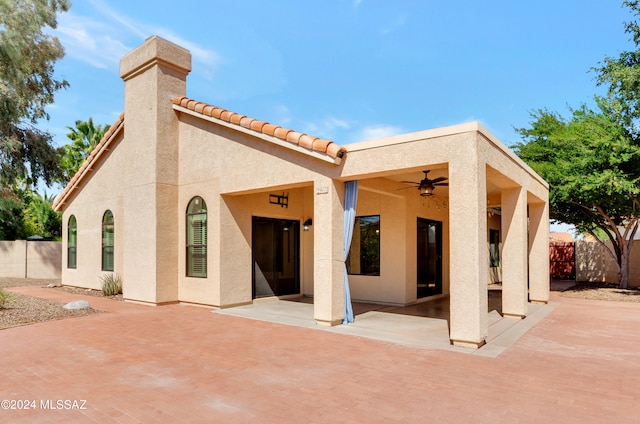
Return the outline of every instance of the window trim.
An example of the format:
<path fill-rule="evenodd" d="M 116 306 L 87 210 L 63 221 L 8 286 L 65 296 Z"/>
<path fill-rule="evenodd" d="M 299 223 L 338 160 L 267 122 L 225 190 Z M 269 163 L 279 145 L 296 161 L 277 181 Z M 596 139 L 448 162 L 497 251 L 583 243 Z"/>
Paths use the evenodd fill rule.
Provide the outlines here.
<path fill-rule="evenodd" d="M 111 210 L 106 210 L 103 215 L 102 222 L 102 228 L 101 267 L 102 271 L 114 271 L 115 267 L 114 253 L 115 247 L 115 221 L 114 216 Z M 106 232 L 110 227 L 112 235 L 111 240 L 111 245 L 107 244 L 109 240 L 105 236 Z M 109 255 L 111 260 L 110 261 L 111 265 L 110 269 L 105 262 L 105 255 Z M 110 221 L 107 220 L 110 218 Z"/>
<path fill-rule="evenodd" d="M 74 214 L 69 217 L 67 228 L 67 269 L 77 269 L 77 220 Z M 73 230 L 74 237 L 71 236 Z M 70 242 L 73 238 L 73 243 Z M 73 258 L 73 261 L 70 259 Z"/>
<path fill-rule="evenodd" d="M 379 214 L 367 215 L 356 216 L 354 222 L 354 227 L 352 241 L 346 263 L 347 265 L 348 275 L 367 276 L 381 276 L 381 251 L 380 230 L 381 218 Z M 360 240 L 360 244 L 359 249 L 361 258 L 360 262 L 362 262 L 363 240 L 362 235 L 363 227 L 360 221 L 367 218 L 377 218 L 377 229 L 374 230 L 377 237 L 377 257 L 372 272 L 353 272 L 351 261 L 351 254 L 354 250 L 354 240 Z M 356 237 L 356 232 L 358 233 Z"/>
<path fill-rule="evenodd" d="M 500 230 L 496 229 L 489 229 L 489 252 L 490 268 L 499 268 L 501 264 L 500 246 L 501 242 L 500 235 Z"/>
<path fill-rule="evenodd" d="M 207 278 L 208 272 L 208 252 L 207 245 L 208 223 L 208 215 L 206 201 L 200 196 L 194 196 L 188 203 L 185 215 L 185 276 L 191 278 Z M 200 249 L 199 254 L 202 261 L 202 268 L 201 272 L 196 272 L 191 268 L 194 268 L 193 263 L 195 256 L 194 250 Z M 199 222 L 201 226 L 199 230 L 201 239 L 198 244 L 195 240 L 190 240 L 190 233 L 195 237 L 196 231 L 189 228 L 196 222 Z M 197 206 L 198 202 L 202 202 L 198 210 L 192 206 Z M 196 216 L 201 219 L 195 220 Z"/>

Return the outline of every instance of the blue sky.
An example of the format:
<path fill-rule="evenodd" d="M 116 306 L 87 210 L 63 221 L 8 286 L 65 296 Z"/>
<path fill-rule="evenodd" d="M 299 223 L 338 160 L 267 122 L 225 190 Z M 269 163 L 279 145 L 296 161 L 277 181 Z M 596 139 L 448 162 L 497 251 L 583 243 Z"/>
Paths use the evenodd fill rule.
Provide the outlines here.
<path fill-rule="evenodd" d="M 66 127 L 91 116 L 96 124 L 111 124 L 123 109 L 123 85 L 118 72 L 120 58 L 152 35 L 159 35 L 191 50 L 194 67 L 186 82 L 188 97 L 342 144 L 478 120 L 508 146 L 520 140 L 513 128 L 526 127 L 530 121 L 530 111 L 545 107 L 565 114 L 569 107 L 592 102 L 593 95 L 604 91 L 596 87 L 592 68 L 605 58 L 632 47 L 622 25 L 633 17 L 617 0 L 456 1 L 434 0 L 302 0 L 166 1 L 76 0 L 68 13 L 60 15 L 56 33 L 66 49 L 66 57 L 56 65 L 56 74 L 69 80 L 70 88 L 57 94 L 55 104 L 48 109 L 52 119 L 43 125 L 59 145 L 67 143 Z"/>
<path fill-rule="evenodd" d="M 622 24 L 632 16 L 615 0 L 462 1 L 424 0 L 390 2 L 381 0 L 165 1 L 76 0 L 68 13 L 60 15 L 56 34 L 66 48 L 66 57 L 56 65 L 56 73 L 70 82 L 69 89 L 57 93 L 55 104 L 48 109 L 52 119 L 43 126 L 55 135 L 56 144 L 66 144 L 66 127 L 91 116 L 97 124 L 111 124 L 123 109 L 123 84 L 118 75 L 119 59 L 152 35 L 159 35 L 192 50 L 194 71 L 188 76 L 187 96 L 253 117 L 345 144 L 361 140 L 478 120 L 508 146 L 520 140 L 513 127 L 528 126 L 530 110 L 546 107 L 564 113 L 568 105 L 575 106 L 590 101 L 599 90 L 589 69 L 607 56 L 631 47 Z"/>

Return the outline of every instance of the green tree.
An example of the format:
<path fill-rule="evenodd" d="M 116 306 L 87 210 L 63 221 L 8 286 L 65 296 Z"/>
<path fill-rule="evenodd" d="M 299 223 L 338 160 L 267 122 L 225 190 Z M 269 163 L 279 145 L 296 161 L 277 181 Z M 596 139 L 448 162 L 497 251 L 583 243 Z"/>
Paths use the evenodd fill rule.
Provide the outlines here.
<path fill-rule="evenodd" d="M 518 130 L 524 141 L 515 146 L 516 153 L 550 184 L 550 215 L 553 220 L 573 224 L 580 233 L 592 235 L 605 246 L 618 266 L 618 283 L 621 288 L 627 288 L 629 277 L 629 257 L 638 228 L 640 209 L 640 144 L 616 119 L 603 111 L 595 112 L 585 106 L 572 112 L 571 119 L 565 119 L 556 113 L 541 109 L 533 113 L 531 127 Z M 603 239 L 611 241 L 610 245 L 604 244 Z"/>
<path fill-rule="evenodd" d="M 623 51 L 616 57 L 607 57 L 596 67 L 592 69 L 597 75 L 597 84 L 608 88 L 607 97 L 600 99 L 601 105 L 607 114 L 615 118 L 635 137 L 640 136 L 640 127 L 638 123 L 640 115 L 640 26 L 635 19 L 624 23 L 625 33 L 630 35 L 636 47 L 635 51 Z M 623 1 L 622 5 L 630 9 L 631 14 L 635 17 L 640 16 L 640 1 L 636 0 Z"/>
<path fill-rule="evenodd" d="M 599 110 L 594 112 L 585 106 L 571 112 L 571 117 L 567 119 L 547 110 L 539 110 L 533 113 L 531 127 L 518 129 L 524 141 L 516 146 L 516 152 L 550 183 L 551 218 L 561 222 L 574 224 L 580 233 L 591 234 L 599 241 L 609 240 L 612 246 L 607 249 L 618 265 L 618 281 L 621 288 L 628 288 L 629 270 L 629 257 L 639 225 L 640 204 L 640 26 L 635 18 L 640 17 L 640 0 L 628 0 L 621 4 L 629 9 L 634 19 L 624 23 L 624 29 L 635 45 L 635 50 L 622 52 L 616 57 L 605 57 L 603 61 L 591 70 L 597 74 L 596 83 L 607 88 L 606 96 L 595 98 Z"/>
<path fill-rule="evenodd" d="M 66 0 L 0 0 L 0 182 L 3 187 L 15 187 L 16 181 L 21 180 L 30 185 L 41 178 L 48 184 L 56 178 L 58 170 L 59 151 L 52 145 L 51 135 L 36 128 L 36 121 L 49 118 L 44 108 L 54 101 L 54 94 L 57 90 L 67 87 L 68 82 L 54 78 L 54 63 L 64 56 L 64 50 L 57 38 L 42 32 L 44 27 L 57 28 L 57 13 L 69 10 L 70 3 Z"/>
<path fill-rule="evenodd" d="M 63 146 L 63 153 L 60 164 L 61 170 L 61 182 L 66 184 L 78 170 L 84 161 L 100 141 L 109 129 L 109 125 L 101 125 L 95 126 L 91 117 L 86 121 L 77 120 L 75 123 L 75 128 L 71 127 L 66 127 L 71 131 L 66 135 L 72 142 Z"/>
<path fill-rule="evenodd" d="M 23 219 L 22 223 L 23 233 L 29 235 L 39 235 L 47 239 L 59 239 L 61 235 L 62 222 L 61 221 L 61 214 L 53 210 L 52 205 L 54 200 L 54 196 L 41 195 L 35 192 L 30 192 L 28 195 L 27 206 L 22 210 Z"/>
<path fill-rule="evenodd" d="M 22 215 L 23 203 L 17 194 L 12 190 L 5 188 L 0 188 L 0 240 L 13 240 L 21 238 L 24 238 L 22 230 Z"/>

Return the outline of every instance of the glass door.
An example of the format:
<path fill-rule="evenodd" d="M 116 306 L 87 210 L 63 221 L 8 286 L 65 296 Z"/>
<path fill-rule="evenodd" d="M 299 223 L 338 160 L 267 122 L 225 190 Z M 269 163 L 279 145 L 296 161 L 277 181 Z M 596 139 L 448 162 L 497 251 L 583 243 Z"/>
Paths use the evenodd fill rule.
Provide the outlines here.
<path fill-rule="evenodd" d="M 418 218 L 417 223 L 417 298 L 421 298 L 435 295 L 442 294 L 442 222 Z"/>
<path fill-rule="evenodd" d="M 253 217 L 252 230 L 253 279 L 253 298 L 296 294 L 300 293 L 299 272 L 299 221 Z"/>

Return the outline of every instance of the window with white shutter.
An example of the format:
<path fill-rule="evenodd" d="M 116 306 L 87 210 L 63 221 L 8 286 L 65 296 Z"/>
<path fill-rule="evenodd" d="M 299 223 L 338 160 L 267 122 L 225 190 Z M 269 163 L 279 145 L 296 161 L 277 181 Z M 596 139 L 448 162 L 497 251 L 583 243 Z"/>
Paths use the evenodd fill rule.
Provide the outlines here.
<path fill-rule="evenodd" d="M 207 275 L 207 213 L 206 204 L 201 197 L 194 197 L 189 203 L 186 215 L 186 264 L 187 266 L 186 275 L 190 277 L 198 277 L 205 278 Z"/>
<path fill-rule="evenodd" d="M 107 210 L 103 215 L 102 226 L 102 271 L 114 271 L 114 218 L 111 211 Z"/>
<path fill-rule="evenodd" d="M 77 268 L 77 222 L 75 216 L 71 215 L 68 222 L 67 235 L 67 267 L 73 269 Z"/>

